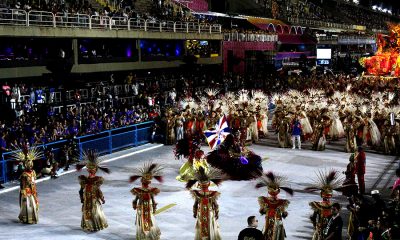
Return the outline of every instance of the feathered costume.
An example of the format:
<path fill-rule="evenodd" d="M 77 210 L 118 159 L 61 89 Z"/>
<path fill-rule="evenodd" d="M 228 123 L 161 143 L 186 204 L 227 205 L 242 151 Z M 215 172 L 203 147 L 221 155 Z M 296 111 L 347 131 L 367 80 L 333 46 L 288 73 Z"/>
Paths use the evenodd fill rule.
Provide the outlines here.
<path fill-rule="evenodd" d="M 105 201 L 104 196 L 100 188 L 100 187 L 104 182 L 104 178 L 100 176 L 96 176 L 97 169 L 99 169 L 106 173 L 110 173 L 108 168 L 100 165 L 101 160 L 97 151 L 91 149 L 85 151 L 83 157 L 85 162 L 76 164 L 77 170 L 81 170 L 85 165 L 90 176 L 81 175 L 78 177 L 79 181 L 81 187 L 79 192 L 81 200 L 82 206 L 82 216 L 81 227 L 83 230 L 92 232 L 101 230 L 107 228 L 108 226 L 102 207 L 102 202 L 104 205 Z"/>
<path fill-rule="evenodd" d="M 154 199 L 154 196 L 158 194 L 161 191 L 157 188 L 153 188 L 149 186 L 153 178 L 160 182 L 163 182 L 162 173 L 162 168 L 158 164 L 150 163 L 145 163 L 143 167 L 136 170 L 136 174 L 130 177 L 130 181 L 133 182 L 140 178 L 141 178 L 142 187 L 132 188 L 131 193 L 136 196 L 132 203 L 134 209 L 137 210 L 136 219 L 136 240 L 156 240 L 160 239 L 161 233 L 160 229 L 156 224 L 154 214 L 157 208 L 157 204 Z"/>
<path fill-rule="evenodd" d="M 266 197 L 262 196 L 258 197 L 258 201 L 260 206 L 260 212 L 263 216 L 265 213 L 265 225 L 263 231 L 263 240 L 283 240 L 286 236 L 285 231 L 282 219 L 286 218 L 287 214 L 286 210 L 290 202 L 285 199 L 278 199 L 278 195 L 281 189 L 287 192 L 288 194 L 293 195 L 293 190 L 290 188 L 281 186 L 286 180 L 286 178 L 282 176 L 274 174 L 273 172 L 269 172 L 264 174 L 260 177 L 260 181 L 257 183 L 256 188 L 267 187 L 270 196 Z"/>
<path fill-rule="evenodd" d="M 193 207 L 193 216 L 197 219 L 195 228 L 196 230 L 195 236 L 195 240 L 221 240 L 220 232 L 219 227 L 217 220 L 219 216 L 219 207 L 217 203 L 217 200 L 220 194 L 219 192 L 209 190 L 210 182 L 212 182 L 218 186 L 222 181 L 221 173 L 218 169 L 210 168 L 207 172 L 204 168 L 200 167 L 198 171 L 194 173 L 194 179 L 188 181 L 185 188 L 189 189 L 197 183 L 200 190 L 190 190 L 191 195 L 195 200 Z"/>
<path fill-rule="evenodd" d="M 242 148 L 231 133 L 226 138 L 224 142 L 215 150 L 211 152 L 207 155 L 207 162 L 212 166 L 221 170 L 229 176 L 233 180 L 247 180 L 252 179 L 258 177 L 262 174 L 262 160 L 260 156 L 256 154 L 252 151 L 246 148 Z"/>
<path fill-rule="evenodd" d="M 329 172 L 323 171 L 319 171 L 317 174 L 317 178 L 315 184 L 312 186 L 305 189 L 311 192 L 316 191 L 320 191 L 322 202 L 314 201 L 309 203 L 314 212 L 310 218 L 313 224 L 314 228 L 314 232 L 312 240 L 321 240 L 326 238 L 323 231 L 326 227 L 328 223 L 329 219 L 332 215 L 331 209 L 333 204 L 330 200 L 333 195 L 333 190 L 339 189 L 342 184 L 343 179 L 339 177 L 339 172 L 335 170 L 330 170 Z"/>
<path fill-rule="evenodd" d="M 35 179 L 36 181 L 36 174 L 33 168 L 33 161 L 42 158 L 42 152 L 35 147 L 29 148 L 25 147 L 20 151 L 16 152 L 13 156 L 15 160 L 23 162 L 25 168 L 24 172 L 20 175 L 20 210 L 19 219 L 21 223 L 32 224 L 37 224 L 38 222 L 39 201 L 38 200 Z"/>
<path fill-rule="evenodd" d="M 345 133 L 343 125 L 339 117 L 339 116 L 338 112 L 334 111 L 331 114 L 332 123 L 330 126 L 329 131 L 329 135 L 333 141 L 334 140 L 336 139 L 343 138 L 345 135 Z"/>
<path fill-rule="evenodd" d="M 176 158 L 179 159 L 183 157 L 188 160 L 180 167 L 179 174 L 176 178 L 177 180 L 182 182 L 186 182 L 190 179 L 193 179 L 194 172 L 198 171 L 199 167 L 203 167 L 207 170 L 209 166 L 203 152 L 200 147 L 199 141 L 185 139 L 178 141 L 175 147 L 174 152 Z"/>

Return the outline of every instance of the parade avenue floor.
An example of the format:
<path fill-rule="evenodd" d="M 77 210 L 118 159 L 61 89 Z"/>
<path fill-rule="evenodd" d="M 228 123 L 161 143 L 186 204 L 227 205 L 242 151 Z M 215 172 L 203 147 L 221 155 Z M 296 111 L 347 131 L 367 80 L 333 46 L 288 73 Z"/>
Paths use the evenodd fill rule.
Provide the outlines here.
<path fill-rule="evenodd" d="M 54 180 L 39 181 L 37 185 L 40 205 L 39 218 L 39 225 L 21 225 L 18 220 L 19 208 L 17 182 L 12 189 L 9 184 L 0 194 L 0 239 L 60 240 L 69 239 L 73 240 L 108 239 L 135 239 L 135 213 L 132 207 L 133 196 L 129 193 L 134 184 L 129 183 L 128 179 L 134 167 L 140 166 L 145 161 L 151 160 L 164 166 L 165 180 L 163 184 L 153 183 L 153 186 L 161 188 L 161 192 L 156 198 L 159 208 L 167 207 L 155 217 L 162 233 L 161 239 L 172 240 L 185 240 L 194 239 L 194 230 L 195 220 L 192 213 L 193 200 L 185 188 L 184 183 L 174 180 L 183 161 L 174 159 L 172 146 L 167 146 L 152 144 L 148 144 L 140 147 L 126 150 L 105 156 L 105 160 L 112 160 L 105 164 L 111 169 L 112 173 L 105 177 L 105 182 L 102 188 L 106 202 L 103 207 L 109 226 L 106 230 L 94 233 L 83 232 L 80 227 L 81 215 L 81 205 L 78 192 L 79 188 L 77 177 L 81 174 L 86 174 L 85 170 L 81 173 L 73 171 Z M 289 199 L 288 217 L 284 220 L 288 240 L 305 239 L 311 239 L 312 225 L 309 219 L 311 212 L 308 202 L 320 199 L 318 193 L 312 194 L 306 193 L 303 189 L 311 183 L 317 170 L 334 168 L 344 172 L 350 154 L 330 149 L 323 152 L 317 152 L 309 150 L 300 150 L 284 149 L 261 145 L 254 145 L 249 147 L 263 158 L 269 157 L 263 163 L 263 168 L 267 171 L 271 170 L 286 175 L 289 179 L 291 187 L 295 189 L 295 194 L 291 197 L 282 192 L 281 197 Z M 219 222 L 222 239 L 227 240 L 237 239 L 238 233 L 247 226 L 247 216 L 254 215 L 259 219 L 259 229 L 263 229 L 264 219 L 258 212 L 257 196 L 266 195 L 266 189 L 255 189 L 256 181 L 252 181 L 225 181 L 219 188 L 211 187 L 221 192 L 221 196 L 219 200 L 220 212 Z M 372 189 L 387 189 L 394 182 L 394 169 L 398 166 L 395 157 L 376 154 L 367 152 L 366 183 L 367 193 Z M 345 205 L 347 200 L 336 191 L 334 200 L 343 203 L 342 214 L 346 212 Z"/>

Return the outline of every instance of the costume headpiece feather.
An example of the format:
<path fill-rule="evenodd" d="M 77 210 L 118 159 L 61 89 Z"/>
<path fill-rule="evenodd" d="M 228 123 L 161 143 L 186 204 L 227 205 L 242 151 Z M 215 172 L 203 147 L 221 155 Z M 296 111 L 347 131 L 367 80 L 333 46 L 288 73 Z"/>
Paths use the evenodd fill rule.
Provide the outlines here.
<path fill-rule="evenodd" d="M 186 188 L 189 189 L 195 185 L 198 181 L 200 184 L 212 182 L 218 186 L 220 185 L 223 180 L 222 177 L 222 172 L 218 169 L 211 167 L 207 170 L 201 166 L 197 171 L 194 172 L 193 179 L 189 180 L 186 185 Z"/>
<path fill-rule="evenodd" d="M 40 159 L 43 157 L 43 153 L 35 146 L 29 148 L 26 146 L 22 148 L 21 147 L 20 151 L 15 151 L 17 152 L 13 153 L 13 158 L 17 161 L 25 162 L 26 161 L 32 161 Z"/>
<path fill-rule="evenodd" d="M 343 179 L 343 178 L 339 176 L 339 171 L 332 169 L 328 171 L 324 170 L 320 170 L 315 174 L 317 174 L 317 178 L 315 179 L 315 183 L 310 187 L 308 187 L 304 190 L 312 192 L 317 191 L 321 191 L 321 194 L 330 195 L 332 195 L 333 190 L 337 190 L 342 185 Z"/>
<path fill-rule="evenodd" d="M 259 177 L 259 181 L 256 185 L 256 188 L 267 187 L 269 192 L 278 194 L 280 189 L 281 189 L 288 193 L 288 194 L 293 195 L 293 189 L 281 185 L 286 184 L 287 180 L 287 178 L 281 175 L 276 174 L 272 172 L 268 172 Z"/>
<path fill-rule="evenodd" d="M 140 178 L 142 178 L 142 182 L 144 180 L 150 181 L 153 178 L 160 182 L 161 183 L 163 182 L 163 178 L 162 173 L 163 167 L 162 167 L 158 164 L 150 162 L 145 162 L 142 167 L 138 168 L 135 169 L 135 175 L 130 176 L 130 182 L 133 182 Z"/>
<path fill-rule="evenodd" d="M 76 165 L 76 169 L 79 171 L 84 167 L 86 166 L 89 169 L 99 169 L 106 173 L 110 173 L 110 169 L 100 164 L 102 160 L 100 157 L 98 152 L 97 151 L 97 150 L 92 149 L 88 149 L 83 152 L 83 162 L 81 162 Z"/>

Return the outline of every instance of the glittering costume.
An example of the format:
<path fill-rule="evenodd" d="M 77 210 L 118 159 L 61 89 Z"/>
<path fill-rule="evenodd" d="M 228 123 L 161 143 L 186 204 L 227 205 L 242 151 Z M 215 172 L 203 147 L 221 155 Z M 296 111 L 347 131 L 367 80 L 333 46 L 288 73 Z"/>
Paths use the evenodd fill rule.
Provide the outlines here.
<path fill-rule="evenodd" d="M 346 141 L 345 150 L 350 153 L 355 151 L 357 147 L 356 139 L 355 134 L 355 129 L 353 125 L 353 119 L 352 115 L 348 115 L 350 116 L 346 119 L 345 125 L 345 129 Z"/>
<path fill-rule="evenodd" d="M 201 167 L 195 174 L 193 179 L 188 181 L 185 188 L 189 189 L 193 186 L 198 182 L 199 190 L 190 190 L 190 192 L 195 201 L 193 208 L 193 216 L 197 219 L 195 228 L 196 230 L 195 236 L 195 240 L 220 240 L 222 239 L 220 235 L 219 228 L 217 221 L 219 214 L 219 207 L 217 203 L 217 200 L 220 194 L 219 192 L 209 190 L 210 182 L 212 182 L 218 186 L 221 182 L 221 174 L 218 170 L 211 168 L 207 171 Z"/>
<path fill-rule="evenodd" d="M 285 199 L 278 199 L 278 195 L 281 189 L 285 191 L 291 195 L 293 194 L 293 190 L 287 187 L 281 187 L 282 183 L 286 180 L 284 177 L 277 175 L 271 172 L 269 172 L 261 176 L 261 180 L 256 186 L 256 188 L 265 187 L 265 185 L 268 189 L 268 192 L 270 196 L 266 197 L 262 196 L 258 197 L 258 201 L 260 206 L 260 212 L 263 216 L 265 213 L 265 225 L 263 231 L 263 240 L 281 240 L 286 237 L 285 230 L 283 224 L 283 218 L 286 218 L 287 214 L 286 210 L 290 202 Z"/>
<path fill-rule="evenodd" d="M 39 219 L 38 215 L 39 207 L 39 203 L 37 195 L 36 183 L 35 182 L 36 178 L 36 174 L 33 168 L 33 161 L 42 158 L 42 153 L 34 147 L 29 149 L 25 146 L 22 150 L 14 154 L 15 160 L 24 162 L 25 171 L 20 175 L 20 210 L 19 219 L 21 223 L 32 224 L 37 224 Z"/>
<path fill-rule="evenodd" d="M 132 189 L 131 192 L 135 197 L 132 203 L 133 208 L 137 211 L 136 216 L 136 240 L 156 240 L 160 239 L 161 232 L 155 221 L 154 213 L 156 212 L 157 204 L 154 199 L 154 196 L 158 194 L 161 191 L 157 188 L 153 188 L 149 186 L 153 177 L 154 178 L 161 183 L 163 179 L 162 180 L 161 171 L 162 169 L 159 165 L 151 163 L 146 163 L 143 167 L 137 170 L 137 174 L 130 177 L 130 181 L 132 182 L 140 178 L 141 178 L 142 187 L 137 187 Z"/>
<path fill-rule="evenodd" d="M 343 183 L 343 195 L 349 197 L 353 195 L 358 193 L 358 187 L 355 180 L 356 169 L 355 162 L 355 155 L 356 154 L 352 153 L 349 158 L 349 162 L 346 168 L 345 175 L 345 179 Z"/>
<path fill-rule="evenodd" d="M 300 115 L 300 122 L 302 127 L 303 133 L 305 140 L 306 140 L 312 135 L 313 131 L 312 127 L 311 126 L 310 122 L 305 111 L 302 111 Z"/>
<path fill-rule="evenodd" d="M 322 201 L 315 201 L 308 203 L 314 212 L 310 218 L 312 222 L 314 227 L 314 231 L 313 235 L 312 240 L 322 240 L 326 238 L 324 231 L 332 214 L 331 208 L 333 203 L 329 200 L 332 198 L 333 190 L 336 189 L 342 185 L 342 179 L 338 178 L 339 173 L 333 169 L 327 173 L 322 171 L 318 172 L 317 176 L 318 176 L 317 180 L 316 185 L 305 189 L 311 191 L 315 191 L 320 190 L 321 192 Z"/>
<path fill-rule="evenodd" d="M 329 130 L 329 135 L 331 138 L 331 140 L 336 140 L 345 136 L 345 133 L 343 125 L 339 117 L 339 116 L 338 112 L 334 111 L 332 114 L 332 123 Z"/>
<path fill-rule="evenodd" d="M 239 142 L 240 136 L 238 131 L 236 137 L 231 134 L 228 135 L 223 143 L 215 150 L 214 150 L 207 155 L 207 162 L 212 166 L 221 170 L 228 175 L 229 175 L 232 180 L 248 180 L 260 176 L 262 172 L 261 157 L 250 150 L 244 147 L 240 146 Z"/>
<path fill-rule="evenodd" d="M 195 172 L 199 170 L 200 166 L 206 170 L 210 167 L 209 166 L 202 150 L 197 150 L 195 154 L 195 157 L 191 160 L 186 161 L 181 167 L 179 171 L 179 175 L 175 178 L 179 181 L 185 182 L 193 178 Z"/>
<path fill-rule="evenodd" d="M 166 140 L 166 144 L 170 145 L 174 144 L 176 140 L 175 137 L 175 130 L 174 132 L 175 124 L 175 120 L 173 114 L 173 113 L 170 109 L 166 114 L 166 136 L 167 136 Z"/>
<path fill-rule="evenodd" d="M 104 182 L 104 178 L 100 176 L 96 176 L 97 169 L 99 169 L 109 174 L 108 168 L 99 165 L 100 160 L 97 152 L 93 150 L 87 150 L 84 154 L 84 158 L 86 163 L 77 164 L 77 169 L 79 170 L 86 166 L 89 173 L 89 176 L 82 175 L 78 177 L 79 181 L 81 187 L 79 192 L 82 204 L 82 216 L 81 227 L 83 230 L 92 232 L 101 230 L 107 228 L 108 226 L 102 207 L 102 202 L 104 205 L 105 201 L 104 196 L 100 188 L 100 187 Z"/>

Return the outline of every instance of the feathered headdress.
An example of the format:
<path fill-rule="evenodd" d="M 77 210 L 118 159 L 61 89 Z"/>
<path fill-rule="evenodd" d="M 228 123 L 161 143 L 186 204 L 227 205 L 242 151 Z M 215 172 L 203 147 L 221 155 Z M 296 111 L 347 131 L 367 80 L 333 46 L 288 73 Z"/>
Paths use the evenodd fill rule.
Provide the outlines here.
<path fill-rule="evenodd" d="M 188 190 L 192 187 L 198 182 L 201 184 L 207 184 L 211 182 L 212 182 L 218 186 L 220 185 L 223 180 L 221 171 L 217 169 L 211 167 L 207 170 L 202 167 L 201 166 L 198 170 L 194 172 L 193 179 L 191 179 L 187 182 L 186 187 Z"/>
<path fill-rule="evenodd" d="M 320 170 L 317 173 L 317 177 L 313 186 L 307 188 L 304 190 L 311 192 L 317 191 L 321 191 L 321 196 L 331 198 L 333 193 L 333 190 L 336 190 L 340 188 L 342 184 L 343 180 L 343 178 L 339 176 L 339 171 L 332 169 L 328 171 Z"/>
<path fill-rule="evenodd" d="M 215 97 L 219 92 L 219 90 L 218 89 L 208 88 L 204 90 L 208 97 Z"/>
<path fill-rule="evenodd" d="M 153 178 L 157 180 L 158 182 L 162 183 L 163 181 L 162 172 L 163 168 L 158 164 L 150 162 L 146 162 L 142 167 L 138 168 L 135 169 L 135 175 L 130 176 L 130 182 L 133 182 L 140 178 L 141 178 L 142 182 L 145 181 L 149 181 Z"/>
<path fill-rule="evenodd" d="M 107 167 L 100 165 L 102 159 L 100 159 L 99 154 L 96 150 L 92 149 L 88 149 L 83 152 L 83 162 L 79 163 L 76 165 L 76 169 L 79 171 L 84 167 L 86 166 L 88 170 L 89 169 L 95 169 L 95 170 L 99 169 L 106 173 L 110 173 L 110 171 Z"/>
<path fill-rule="evenodd" d="M 279 194 L 280 190 L 281 189 L 288 193 L 288 194 L 293 195 L 293 191 L 294 190 L 289 187 L 281 186 L 287 182 L 287 178 L 283 176 L 275 174 L 276 173 L 271 172 L 267 172 L 260 176 L 259 181 L 256 185 L 256 188 L 267 187 L 268 191 L 271 195 L 275 195 Z"/>
<path fill-rule="evenodd" d="M 185 138 L 178 141 L 177 142 L 174 149 L 174 154 L 176 159 L 180 159 L 181 157 L 186 158 L 190 160 L 192 159 L 196 151 L 200 149 L 200 145 L 199 142 L 194 139 L 186 138 Z"/>
<path fill-rule="evenodd" d="M 30 168 L 33 167 L 33 161 L 36 160 L 40 159 L 43 157 L 43 153 L 35 146 L 29 148 L 26 146 L 24 146 L 21 150 L 14 153 L 13 152 L 13 156 L 14 160 L 23 162 L 25 166 L 26 167 Z"/>
<path fill-rule="evenodd" d="M 43 153 L 35 146 L 34 146 L 30 148 L 26 147 L 21 148 L 21 150 L 16 152 L 13 154 L 13 158 L 17 161 L 22 161 L 20 162 L 29 161 L 33 161 L 39 159 L 43 157 Z"/>

